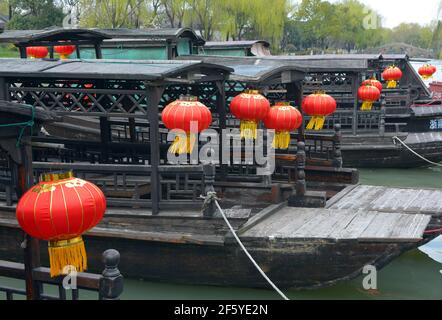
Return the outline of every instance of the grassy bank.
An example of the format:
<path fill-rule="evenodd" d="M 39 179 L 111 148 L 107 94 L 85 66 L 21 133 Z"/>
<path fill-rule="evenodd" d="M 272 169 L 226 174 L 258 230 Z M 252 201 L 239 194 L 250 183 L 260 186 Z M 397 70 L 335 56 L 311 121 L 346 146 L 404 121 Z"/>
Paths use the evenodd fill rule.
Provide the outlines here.
<path fill-rule="evenodd" d="M 18 50 L 16 48 L 12 48 L 8 46 L 2 45 L 0 45 L 0 58 L 18 58 L 19 56 Z"/>

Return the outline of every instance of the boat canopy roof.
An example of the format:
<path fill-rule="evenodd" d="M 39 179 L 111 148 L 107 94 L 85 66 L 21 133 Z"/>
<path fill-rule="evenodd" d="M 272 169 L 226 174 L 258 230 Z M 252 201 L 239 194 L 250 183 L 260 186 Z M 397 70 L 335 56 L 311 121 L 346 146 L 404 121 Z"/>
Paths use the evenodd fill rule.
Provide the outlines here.
<path fill-rule="evenodd" d="M 108 79 L 158 81 L 164 83 L 173 83 L 180 82 L 190 83 L 204 81 L 208 78 L 212 80 L 225 79 L 233 70 L 226 66 L 219 65 L 198 61 L 155 60 L 149 61 L 111 60 L 34 60 L 12 59 L 0 59 L 0 77 L 39 78 L 78 79 Z"/>
<path fill-rule="evenodd" d="M 195 33 L 193 29 L 189 28 L 166 28 L 156 29 L 152 28 L 142 29 L 134 29 L 120 28 L 118 29 L 91 29 L 101 33 L 105 35 L 111 39 L 139 39 L 150 40 L 148 39 L 157 40 L 161 39 L 165 40 L 176 41 L 180 38 L 188 38 L 194 41 L 199 42 L 206 42 Z"/>
<path fill-rule="evenodd" d="M 246 48 L 251 48 L 256 44 L 261 44 L 266 47 L 270 47 L 270 43 L 266 41 L 262 40 L 251 40 L 249 41 L 209 41 L 205 43 L 204 48 L 211 49 L 221 49 L 225 48 L 225 49 Z"/>
<path fill-rule="evenodd" d="M 254 57 L 237 57 L 215 56 L 204 56 L 198 55 L 197 57 L 203 61 L 213 63 L 220 64 L 231 67 L 235 70 L 230 78 L 244 74 L 244 70 L 248 70 L 248 74 L 252 74 L 259 75 L 267 68 L 269 72 L 279 70 L 279 72 L 282 70 L 296 70 L 303 73 L 316 72 L 347 72 L 351 71 L 356 72 L 366 70 L 368 66 L 367 60 L 363 59 L 344 59 L 340 60 L 326 59 L 294 59 L 282 58 L 278 56 Z M 195 59 L 197 56 L 182 56 L 177 59 Z"/>
<path fill-rule="evenodd" d="M 12 43 L 23 46 L 36 45 L 43 45 L 60 41 L 75 43 L 78 42 L 99 43 L 107 39 L 134 39 L 172 41 L 176 41 L 180 38 L 188 38 L 201 45 L 206 42 L 200 37 L 190 28 L 176 28 L 154 29 L 128 29 L 124 28 L 114 29 L 99 29 L 95 28 L 91 29 L 50 28 L 42 30 L 8 30 L 0 35 L 0 43 Z"/>
<path fill-rule="evenodd" d="M 181 56 L 177 58 L 179 61 L 186 60 L 191 60 L 197 58 L 207 63 L 219 64 L 234 70 L 232 74 L 229 77 L 230 80 L 252 83 L 263 83 L 279 79 L 282 83 L 285 83 L 303 80 L 307 69 L 298 64 L 281 63 L 277 61 L 269 59 L 263 59 L 255 57 L 237 57 L 215 56 L 199 56 Z"/>
<path fill-rule="evenodd" d="M 80 43 L 84 43 L 93 44 L 102 42 L 105 39 L 110 39 L 109 36 L 96 30 L 88 29 L 78 29 L 56 28 L 49 28 L 51 29 L 37 30 L 7 30 L 0 34 L 0 43 L 12 43 L 18 46 L 46 45 L 50 45 L 57 42 Z"/>

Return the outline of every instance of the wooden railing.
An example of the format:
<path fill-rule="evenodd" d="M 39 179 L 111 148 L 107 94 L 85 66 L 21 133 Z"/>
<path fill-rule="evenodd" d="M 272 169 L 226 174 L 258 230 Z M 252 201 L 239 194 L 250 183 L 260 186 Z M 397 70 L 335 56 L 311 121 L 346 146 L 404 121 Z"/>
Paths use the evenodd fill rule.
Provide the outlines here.
<path fill-rule="evenodd" d="M 101 300 L 118 300 L 123 291 L 123 277 L 119 271 L 118 266 L 120 259 L 120 254 L 115 250 L 108 250 L 103 253 L 103 260 L 105 268 L 101 275 L 88 273 L 76 273 L 75 278 L 76 288 L 70 289 L 66 289 L 63 284 L 63 277 L 51 278 L 49 269 L 42 267 L 32 269 L 32 280 L 35 284 L 38 292 L 35 298 L 39 300 L 67 300 L 68 294 L 68 290 L 72 292 L 71 296 L 72 300 L 80 300 L 80 290 L 92 291 L 97 293 L 97 298 Z M 25 268 L 23 264 L 0 260 L 0 276 L 13 279 L 25 280 Z M 6 295 L 6 300 L 14 300 L 16 296 L 27 296 L 27 291 L 23 289 L 6 286 L 0 284 L 0 291 Z M 44 293 L 44 285 L 55 286 L 59 291 L 57 296 Z"/>

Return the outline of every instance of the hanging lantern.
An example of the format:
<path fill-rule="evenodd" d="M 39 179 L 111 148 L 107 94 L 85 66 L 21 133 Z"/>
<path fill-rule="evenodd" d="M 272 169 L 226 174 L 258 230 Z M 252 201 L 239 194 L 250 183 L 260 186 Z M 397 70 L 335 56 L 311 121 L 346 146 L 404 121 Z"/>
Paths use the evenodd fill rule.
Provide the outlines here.
<path fill-rule="evenodd" d="M 436 67 L 429 64 L 427 64 L 419 68 L 418 72 L 424 80 L 428 80 L 429 79 L 436 73 L 437 69 Z"/>
<path fill-rule="evenodd" d="M 259 121 L 261 121 L 265 119 L 270 109 L 270 103 L 263 95 L 259 94 L 259 90 L 246 90 L 231 101 L 230 108 L 231 113 L 237 118 L 241 120 L 241 125 L 240 127 L 242 139 L 257 139 L 257 130 Z"/>
<path fill-rule="evenodd" d="M 320 130 L 323 128 L 325 121 L 325 117 L 335 112 L 337 107 L 336 100 L 332 97 L 322 92 L 318 92 L 308 96 L 303 100 L 302 104 L 302 108 L 304 112 L 312 117 L 306 128 L 309 130 Z"/>
<path fill-rule="evenodd" d="M 384 70 L 382 74 L 382 78 L 386 81 L 387 81 L 387 87 L 388 89 L 397 87 L 397 82 L 401 79 L 403 74 L 401 70 L 397 67 L 395 66 L 391 66 Z"/>
<path fill-rule="evenodd" d="M 380 99 L 380 93 L 379 89 L 374 86 L 370 85 L 362 85 L 358 90 L 358 98 L 363 101 L 363 103 L 361 109 L 363 111 L 368 111 L 372 110 L 372 106 L 374 102 Z"/>
<path fill-rule="evenodd" d="M 196 138 L 195 134 L 206 130 L 212 122 L 212 116 L 210 110 L 205 105 L 198 101 L 197 97 L 189 96 L 184 96 L 168 105 L 162 112 L 162 120 L 165 126 L 170 130 L 180 129 L 186 133 L 186 136 L 178 135 L 169 150 L 170 153 L 181 154 L 188 153 L 192 153 Z M 191 124 L 194 121 L 197 125 L 196 132 L 191 132 Z"/>
<path fill-rule="evenodd" d="M 26 53 L 28 57 L 35 59 L 41 59 L 46 58 L 49 52 L 47 48 L 45 47 L 27 47 L 26 49 Z"/>
<path fill-rule="evenodd" d="M 74 52 L 75 52 L 76 48 L 74 45 L 64 45 L 62 46 L 56 46 L 54 47 L 54 51 L 60 55 L 60 58 L 64 60 L 69 58 L 70 55 Z"/>
<path fill-rule="evenodd" d="M 272 144 L 273 148 L 278 149 L 288 149 L 290 144 L 290 132 L 295 130 L 299 128 L 302 124 L 302 116 L 300 112 L 294 107 L 288 103 L 282 102 L 278 102 L 275 106 L 271 108 L 267 116 L 264 121 L 266 128 L 275 130 L 275 137 Z"/>
<path fill-rule="evenodd" d="M 381 93 L 382 93 L 383 87 L 382 83 L 375 78 L 370 78 L 372 79 L 368 79 L 362 82 L 362 86 L 369 85 L 375 86 L 379 91 Z"/>
<path fill-rule="evenodd" d="M 76 178 L 70 172 L 63 174 L 49 174 L 41 176 L 41 182 L 26 192 L 19 201 L 16 210 L 16 217 L 22 229 L 32 237 L 42 240 L 49 241 L 49 253 L 51 278 L 70 272 L 67 267 L 71 266 L 75 267 L 77 272 L 84 272 L 87 268 L 87 258 L 84 243 L 81 236 L 100 222 L 106 209 L 106 198 L 100 189 L 92 183 Z"/>

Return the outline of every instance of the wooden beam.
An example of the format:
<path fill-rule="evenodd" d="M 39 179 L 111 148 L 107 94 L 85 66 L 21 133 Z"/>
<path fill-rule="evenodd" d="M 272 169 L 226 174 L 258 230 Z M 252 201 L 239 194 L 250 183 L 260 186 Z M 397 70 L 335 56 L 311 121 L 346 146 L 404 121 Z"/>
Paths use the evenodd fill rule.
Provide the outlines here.
<path fill-rule="evenodd" d="M 151 193 L 152 207 L 152 212 L 155 216 L 159 214 L 160 191 L 160 177 L 159 172 L 160 158 L 159 135 L 159 104 L 165 88 L 162 86 L 147 86 L 147 97 L 148 101 L 147 114 L 150 127 L 150 142 L 151 162 L 150 164 L 152 168 L 151 179 L 152 189 Z"/>
<path fill-rule="evenodd" d="M 24 233 L 23 232 L 25 241 L 24 256 L 25 273 L 26 291 L 27 300 L 39 300 L 41 293 L 41 285 L 37 283 L 33 277 L 33 269 L 40 266 L 40 248 L 38 240 Z M 20 194 L 18 196 L 20 197 L 34 185 L 34 180 L 32 164 L 32 150 L 30 138 L 28 136 L 22 140 L 23 144 L 21 149 L 23 162 L 20 171 L 23 176 L 20 178 L 24 179 L 24 185 L 21 186 Z"/>

